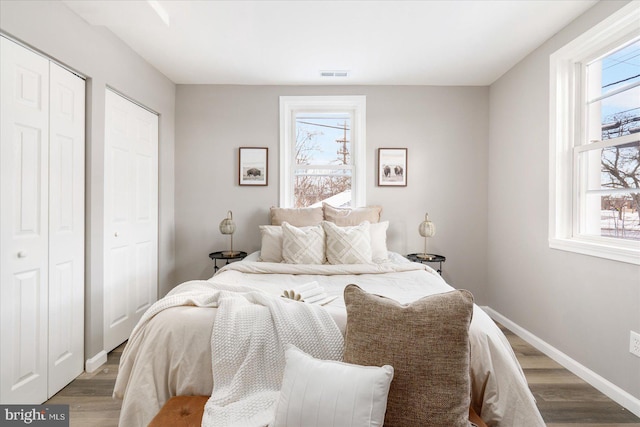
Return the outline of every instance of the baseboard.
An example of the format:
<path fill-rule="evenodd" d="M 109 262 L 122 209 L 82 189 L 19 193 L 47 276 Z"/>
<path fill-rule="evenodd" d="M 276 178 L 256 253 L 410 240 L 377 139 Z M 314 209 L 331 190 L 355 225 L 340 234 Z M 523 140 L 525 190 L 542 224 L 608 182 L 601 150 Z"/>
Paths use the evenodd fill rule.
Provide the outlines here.
<path fill-rule="evenodd" d="M 85 362 L 85 370 L 87 373 L 91 373 L 95 372 L 98 368 L 107 362 L 107 352 L 103 350 L 97 354 L 93 357 L 89 359 Z"/>
<path fill-rule="evenodd" d="M 540 351 L 567 369 L 616 402 L 640 418 L 640 400 L 578 362 L 554 347 L 502 315 L 489 307 L 483 306 L 483 310 L 493 319 L 503 325 L 511 331 Z"/>

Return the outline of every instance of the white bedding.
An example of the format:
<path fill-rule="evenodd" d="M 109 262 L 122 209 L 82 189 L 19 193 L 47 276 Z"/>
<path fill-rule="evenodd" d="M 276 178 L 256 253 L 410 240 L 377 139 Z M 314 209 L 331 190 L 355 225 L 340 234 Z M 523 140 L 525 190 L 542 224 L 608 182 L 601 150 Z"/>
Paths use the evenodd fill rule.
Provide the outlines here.
<path fill-rule="evenodd" d="M 176 395 L 210 395 L 213 387 L 210 342 L 216 309 L 208 307 L 178 306 L 161 311 L 145 324 L 127 346 L 122 356 L 114 397 L 124 398 L 120 419 L 120 426 L 145 426 L 168 399 Z M 325 307 L 344 333 L 346 314 L 342 291 L 347 284 L 356 282 L 363 290 L 392 298 L 402 303 L 407 303 L 427 295 L 448 291 L 452 289 L 437 273 L 427 266 L 409 262 L 396 253 L 391 255 L 392 262 L 376 265 L 316 265 L 312 266 L 257 262 L 258 254 L 254 253 L 242 261 L 226 265 L 208 282 L 228 288 L 236 286 L 256 288 L 275 295 L 281 295 L 284 291 L 315 280 L 324 287 L 327 294 L 337 298 Z M 476 305 L 470 328 L 471 358 L 472 405 L 489 426 L 544 426 L 519 364 L 505 336 L 488 316 Z M 179 285 L 170 295 L 179 294 L 185 285 Z"/>

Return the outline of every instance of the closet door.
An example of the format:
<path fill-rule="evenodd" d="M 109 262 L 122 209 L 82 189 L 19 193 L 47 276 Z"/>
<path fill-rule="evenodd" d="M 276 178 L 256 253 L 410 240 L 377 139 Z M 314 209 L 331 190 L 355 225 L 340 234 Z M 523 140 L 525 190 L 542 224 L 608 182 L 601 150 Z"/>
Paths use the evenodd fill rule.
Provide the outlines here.
<path fill-rule="evenodd" d="M 0 36 L 1 67 L 0 78 L 0 125 L 1 130 L 0 141 L 0 269 L 0 400 L 3 404 L 18 403 L 40 403 L 47 399 L 47 382 L 48 324 L 47 309 L 48 275 L 47 259 L 48 245 L 48 196 L 49 80 L 49 61 Z"/>
<path fill-rule="evenodd" d="M 105 259 L 104 263 L 105 331 L 104 335 L 105 351 L 110 351 L 128 338 L 133 328 L 144 312 L 157 298 L 157 238 L 158 216 L 158 116 L 135 104 L 112 91 L 106 90 L 105 150 Z"/>
<path fill-rule="evenodd" d="M 85 81 L 52 62 L 50 66 L 50 133 L 49 156 L 49 314 L 48 395 L 50 397 L 83 372 L 84 362 L 84 172 L 85 141 L 84 137 L 85 115 Z"/>

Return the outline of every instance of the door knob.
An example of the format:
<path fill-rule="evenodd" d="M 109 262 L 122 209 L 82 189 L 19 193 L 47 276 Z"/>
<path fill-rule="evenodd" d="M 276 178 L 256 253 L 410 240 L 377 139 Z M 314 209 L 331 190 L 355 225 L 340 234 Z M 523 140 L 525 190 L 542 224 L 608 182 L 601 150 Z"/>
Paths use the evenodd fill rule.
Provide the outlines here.
<path fill-rule="evenodd" d="M 19 251 L 17 254 L 18 258 L 25 258 L 27 256 L 27 252 L 25 251 Z"/>
<path fill-rule="evenodd" d="M 115 232 L 114 235 L 116 237 L 118 237 L 118 232 Z"/>

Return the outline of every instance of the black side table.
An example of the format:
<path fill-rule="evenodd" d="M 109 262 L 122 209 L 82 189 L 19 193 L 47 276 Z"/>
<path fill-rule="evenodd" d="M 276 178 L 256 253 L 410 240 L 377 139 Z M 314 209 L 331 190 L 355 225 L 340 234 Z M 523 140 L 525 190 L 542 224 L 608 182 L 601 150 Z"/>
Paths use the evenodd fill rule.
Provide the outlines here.
<path fill-rule="evenodd" d="M 407 254 L 406 258 L 413 262 L 426 263 L 431 263 L 438 262 L 439 264 L 437 271 L 442 276 L 442 263 L 446 261 L 446 257 L 441 255 L 433 254 L 429 254 L 431 258 L 426 258 L 420 257 L 418 253 Z"/>
<path fill-rule="evenodd" d="M 226 260 L 225 265 L 228 264 L 230 260 L 240 260 L 244 259 L 247 255 L 247 253 L 243 251 L 234 251 L 233 254 L 229 254 L 229 251 L 219 251 L 208 254 L 210 258 L 214 261 L 214 273 L 218 271 L 219 267 L 217 265 L 218 260 Z"/>

